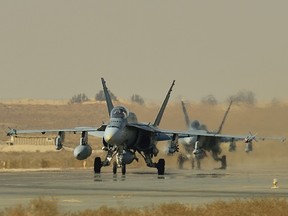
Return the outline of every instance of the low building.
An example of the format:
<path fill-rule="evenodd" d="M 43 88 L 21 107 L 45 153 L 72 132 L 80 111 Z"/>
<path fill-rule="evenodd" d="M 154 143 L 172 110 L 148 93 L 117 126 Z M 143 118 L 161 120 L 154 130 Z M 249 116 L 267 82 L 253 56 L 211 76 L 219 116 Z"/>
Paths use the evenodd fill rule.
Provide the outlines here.
<path fill-rule="evenodd" d="M 32 136 L 34 137 L 24 136 L 11 136 L 9 142 L 8 140 L 7 144 L 12 145 L 54 145 L 55 143 L 55 138 L 53 137 L 38 137 Z"/>

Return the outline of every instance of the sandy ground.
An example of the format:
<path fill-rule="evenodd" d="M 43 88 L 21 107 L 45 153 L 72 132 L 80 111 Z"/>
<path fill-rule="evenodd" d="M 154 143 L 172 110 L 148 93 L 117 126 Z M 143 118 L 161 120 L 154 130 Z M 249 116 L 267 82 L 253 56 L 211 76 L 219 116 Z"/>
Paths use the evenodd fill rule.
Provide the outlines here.
<path fill-rule="evenodd" d="M 56 152 L 56 151 L 53 145 L 50 146 L 46 145 L 12 145 L 3 144 L 1 145 L 0 146 L 0 152 Z"/>

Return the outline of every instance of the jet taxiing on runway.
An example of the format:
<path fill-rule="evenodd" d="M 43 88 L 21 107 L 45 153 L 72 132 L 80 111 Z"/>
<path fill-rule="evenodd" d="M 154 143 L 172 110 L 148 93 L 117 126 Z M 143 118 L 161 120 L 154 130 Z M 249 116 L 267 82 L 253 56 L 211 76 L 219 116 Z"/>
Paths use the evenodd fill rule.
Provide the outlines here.
<path fill-rule="evenodd" d="M 204 159 L 207 155 L 206 156 L 206 151 L 210 152 L 214 160 L 221 162 L 221 169 L 226 169 L 226 156 L 224 155 L 221 157 L 217 156 L 221 154 L 221 150 L 220 143 L 223 142 L 230 142 L 229 151 L 233 151 L 236 149 L 235 140 L 234 138 L 209 137 L 203 136 L 205 137 L 188 137 L 179 139 L 179 143 L 182 144 L 185 151 L 185 153 L 180 153 L 178 156 L 178 166 L 180 169 L 183 168 L 183 163 L 186 161 L 191 159 L 192 165 L 192 170 L 195 166 L 195 161 L 199 170 L 200 168 L 200 160 Z M 232 100 L 227 109 L 220 125 L 217 132 L 210 132 L 205 125 L 202 124 L 197 120 L 190 121 L 185 105 L 183 101 L 181 101 L 182 108 L 185 120 L 186 125 L 189 131 L 198 131 L 204 133 L 216 134 L 220 134 L 232 104 Z"/>
<path fill-rule="evenodd" d="M 245 138 L 241 137 L 225 136 L 221 136 L 221 132 L 232 104 L 233 101 L 231 101 L 225 113 L 221 123 L 217 131 L 216 132 L 208 131 L 206 125 L 201 124 L 198 120 L 190 121 L 185 105 L 183 101 L 181 101 L 182 108 L 184 115 L 186 124 L 188 128 L 188 131 L 197 133 L 203 133 L 203 135 L 192 136 L 179 139 L 179 143 L 184 147 L 185 153 L 180 153 L 177 160 L 179 169 L 183 168 L 183 163 L 187 160 L 191 159 L 192 165 L 193 170 L 196 161 L 197 165 L 197 168 L 200 169 L 200 160 L 204 159 L 207 156 L 206 151 L 211 153 L 211 155 L 215 161 L 220 161 L 221 165 L 220 169 L 226 169 L 227 164 L 226 161 L 226 157 L 224 154 L 221 158 L 219 155 L 221 154 L 222 150 L 220 146 L 221 143 L 229 143 L 229 151 L 232 152 L 236 150 L 236 141 L 244 140 L 246 144 L 245 150 L 247 153 L 253 150 L 252 141 L 255 140 L 279 140 L 283 141 L 286 139 L 282 137 L 257 137 L 251 134 Z M 216 136 L 207 136 L 206 134 L 214 135 Z"/>
<path fill-rule="evenodd" d="M 159 175 L 163 175 L 165 170 L 165 161 L 162 157 L 157 163 L 152 161 L 153 157 L 156 157 L 159 151 L 156 146 L 158 141 L 170 140 L 175 141 L 176 137 L 181 136 L 186 136 L 176 131 L 162 130 L 158 128 L 175 82 L 173 82 L 169 90 L 157 116 L 153 124 L 139 123 L 135 114 L 131 112 L 124 106 L 113 106 L 113 105 L 105 80 L 101 78 L 107 106 L 110 119 L 108 124 L 103 124 L 100 128 L 84 127 L 79 127 L 70 129 L 48 130 L 20 130 L 12 129 L 6 134 L 10 136 L 26 133 L 59 133 L 55 141 L 56 149 L 59 150 L 63 147 L 64 135 L 65 132 L 82 133 L 79 145 L 74 150 L 74 156 L 81 161 L 91 156 L 92 150 L 88 142 L 88 135 L 97 136 L 103 138 L 103 150 L 107 152 L 105 159 L 102 161 L 100 157 L 96 157 L 94 163 L 94 169 L 95 173 L 100 173 L 102 167 L 110 165 L 114 156 L 116 158 L 113 163 L 113 173 L 117 173 L 117 168 L 121 168 L 122 174 L 126 174 L 126 164 L 129 164 L 138 159 L 136 156 L 137 151 L 144 159 L 147 166 L 157 168 Z M 173 151 L 177 151 L 176 147 Z"/>
<path fill-rule="evenodd" d="M 156 118 L 153 124 L 149 123 L 148 124 L 138 122 L 135 114 L 128 111 L 128 109 L 123 106 L 114 106 L 111 99 L 105 80 L 101 78 L 104 93 L 106 98 L 106 102 L 110 118 L 108 124 L 102 124 L 99 128 L 91 127 L 80 127 L 69 129 L 39 130 L 20 130 L 12 129 L 6 134 L 9 136 L 13 136 L 18 134 L 31 133 L 58 133 L 55 142 L 56 149 L 59 150 L 63 147 L 64 136 L 65 132 L 81 133 L 80 143 L 74 150 L 74 156 L 79 160 L 84 160 L 90 156 L 92 152 L 92 148 L 88 143 L 88 135 L 91 135 L 101 137 L 103 141 L 103 150 L 107 152 L 104 160 L 97 156 L 94 161 L 94 173 L 100 173 L 102 168 L 111 164 L 113 158 L 116 158 L 113 163 L 113 174 L 117 173 L 117 169 L 121 168 L 122 174 L 126 174 L 126 165 L 132 163 L 135 159 L 137 162 L 136 152 L 140 154 L 144 159 L 148 167 L 156 168 L 159 175 L 163 175 L 165 171 L 165 161 L 163 158 L 159 159 L 157 163 L 152 161 L 154 157 L 156 157 L 159 151 L 156 146 L 158 141 L 166 141 L 171 140 L 169 148 L 169 152 L 172 154 L 178 151 L 178 138 L 205 136 L 212 137 L 216 136 L 223 137 L 228 137 L 236 139 L 245 139 L 249 142 L 256 138 L 253 136 L 237 136 L 212 134 L 196 131 L 185 131 L 165 130 L 158 128 L 175 82 L 174 80 L 168 91 Z"/>

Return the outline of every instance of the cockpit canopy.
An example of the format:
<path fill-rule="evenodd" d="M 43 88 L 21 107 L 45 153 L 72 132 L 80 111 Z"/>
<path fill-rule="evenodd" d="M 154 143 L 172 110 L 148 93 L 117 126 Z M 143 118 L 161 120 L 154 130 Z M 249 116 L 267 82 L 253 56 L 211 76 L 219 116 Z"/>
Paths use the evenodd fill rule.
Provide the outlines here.
<path fill-rule="evenodd" d="M 114 107 L 111 111 L 110 116 L 113 118 L 117 118 L 126 119 L 128 117 L 129 113 L 129 111 L 127 110 L 128 109 L 122 106 L 118 106 Z"/>
<path fill-rule="evenodd" d="M 191 126 L 189 126 L 193 129 L 198 130 L 206 130 L 207 131 L 208 130 L 206 125 L 202 124 L 199 124 L 201 123 L 197 120 L 195 120 L 191 122 Z"/>
<path fill-rule="evenodd" d="M 195 120 L 191 122 L 191 128 L 194 129 L 200 130 L 200 122 L 196 120 Z"/>

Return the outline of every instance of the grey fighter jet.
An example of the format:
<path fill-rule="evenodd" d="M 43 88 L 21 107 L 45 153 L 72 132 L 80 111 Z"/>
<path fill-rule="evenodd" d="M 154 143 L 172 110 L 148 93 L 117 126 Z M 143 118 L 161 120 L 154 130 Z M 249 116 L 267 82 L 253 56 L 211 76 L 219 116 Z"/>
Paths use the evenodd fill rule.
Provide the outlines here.
<path fill-rule="evenodd" d="M 192 168 L 193 169 L 195 168 L 195 161 L 198 169 L 200 169 L 200 161 L 207 156 L 206 151 L 211 152 L 212 157 L 216 161 L 220 161 L 221 165 L 220 169 L 226 169 L 226 156 L 218 157 L 221 153 L 221 149 L 220 144 L 222 142 L 230 142 L 230 146 L 229 151 L 234 151 L 236 148 L 235 139 L 231 138 L 219 137 L 210 137 L 205 136 L 201 137 L 188 137 L 179 139 L 179 143 L 183 145 L 185 152 L 181 152 L 178 156 L 178 166 L 181 170 L 183 167 L 183 163 L 188 160 L 191 160 Z M 216 134 L 220 134 L 233 101 L 230 102 L 228 109 L 227 109 L 220 125 L 217 131 L 215 132 L 208 131 L 206 125 L 202 124 L 197 120 L 190 121 L 185 105 L 183 101 L 181 101 L 182 109 L 184 114 L 185 120 L 186 125 L 189 131 L 198 131 L 203 133 Z"/>
<path fill-rule="evenodd" d="M 227 164 L 226 159 L 226 155 L 220 156 L 222 151 L 220 144 L 223 143 L 229 143 L 229 151 L 232 152 L 236 150 L 236 141 L 244 140 L 246 144 L 245 151 L 248 153 L 253 150 L 252 141 L 263 140 L 279 140 L 283 141 L 286 139 L 283 137 L 257 137 L 250 132 L 248 136 L 244 138 L 240 136 L 231 136 L 221 135 L 221 132 L 232 104 L 232 100 L 230 103 L 225 113 L 221 123 L 217 131 L 208 131 L 206 125 L 200 123 L 198 120 L 190 121 L 185 105 L 183 101 L 181 101 L 183 113 L 184 113 L 185 121 L 189 132 L 197 134 L 196 136 L 191 136 L 179 139 L 179 143 L 184 147 L 185 153 L 181 152 L 178 156 L 178 166 L 181 170 L 183 167 L 183 163 L 188 160 L 191 160 L 192 168 L 193 169 L 195 168 L 195 161 L 198 169 L 200 169 L 200 161 L 207 156 L 206 152 L 210 152 L 212 157 L 216 161 L 220 161 L 221 165 L 219 169 L 226 169 Z"/>
<path fill-rule="evenodd" d="M 163 158 L 159 159 L 157 163 L 153 161 L 153 157 L 156 157 L 159 151 L 156 146 L 158 141 L 172 140 L 173 147 L 177 145 L 173 143 L 178 136 L 185 136 L 188 134 L 182 134 L 176 131 L 162 130 L 158 128 L 175 82 L 173 82 L 170 88 L 155 120 L 152 124 L 141 123 L 137 122 L 137 118 L 135 114 L 131 112 L 124 106 L 113 106 L 113 105 L 105 80 L 101 78 L 104 93 L 106 98 L 106 102 L 110 119 L 108 124 L 103 124 L 100 128 L 84 127 L 79 127 L 70 129 L 48 130 L 20 130 L 12 129 L 6 134 L 10 136 L 26 133 L 40 133 L 44 134 L 49 132 L 52 133 L 58 132 L 58 135 L 55 139 L 56 150 L 60 150 L 63 146 L 64 136 L 65 132 L 81 133 L 82 134 L 79 145 L 74 150 L 74 156 L 79 160 L 83 160 L 91 156 L 92 150 L 88 142 L 88 135 L 97 136 L 103 138 L 103 150 L 107 152 L 105 159 L 102 161 L 100 157 L 96 157 L 94 163 L 94 173 L 101 173 L 101 168 L 110 165 L 114 157 L 116 158 L 113 163 L 113 173 L 115 174 L 118 168 L 121 168 L 122 174 L 126 174 L 126 165 L 138 160 L 135 153 L 138 152 L 143 157 L 148 167 L 156 168 L 159 175 L 163 175 L 165 171 L 165 161 Z M 170 151 L 177 151 L 176 147 Z"/>

